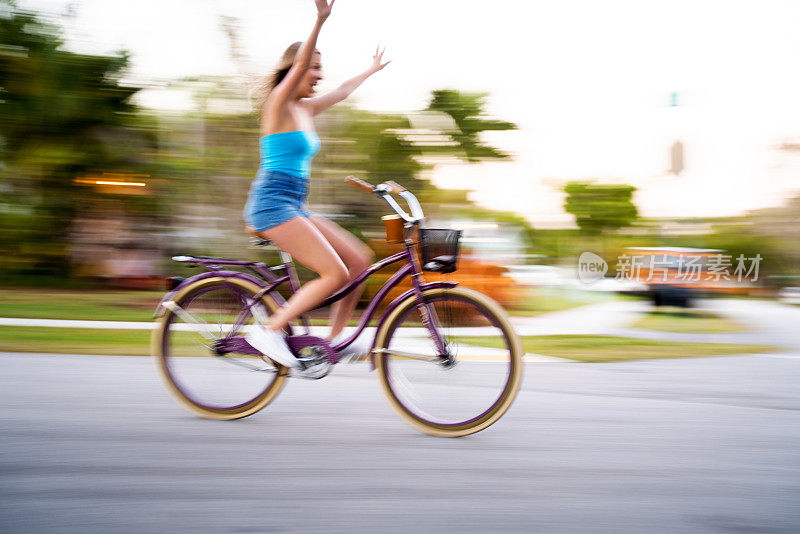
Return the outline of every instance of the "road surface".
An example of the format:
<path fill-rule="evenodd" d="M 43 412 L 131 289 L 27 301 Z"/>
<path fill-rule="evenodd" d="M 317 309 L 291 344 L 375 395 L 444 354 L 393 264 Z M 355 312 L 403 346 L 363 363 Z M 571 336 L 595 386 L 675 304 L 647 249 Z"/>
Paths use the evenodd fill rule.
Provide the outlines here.
<path fill-rule="evenodd" d="M 553 532 L 800 532 L 800 386 L 800 352 L 770 355 L 593 364 L 528 362 L 522 391 L 508 414 L 494 426 L 469 438 L 443 439 L 420 434 L 400 420 L 391 410 L 365 363 L 341 367 L 321 381 L 291 380 L 279 398 L 265 410 L 245 420 L 230 422 L 204 421 L 187 412 L 167 394 L 149 357 L 0 354 L 0 532 L 309 532 L 420 533 Z"/>

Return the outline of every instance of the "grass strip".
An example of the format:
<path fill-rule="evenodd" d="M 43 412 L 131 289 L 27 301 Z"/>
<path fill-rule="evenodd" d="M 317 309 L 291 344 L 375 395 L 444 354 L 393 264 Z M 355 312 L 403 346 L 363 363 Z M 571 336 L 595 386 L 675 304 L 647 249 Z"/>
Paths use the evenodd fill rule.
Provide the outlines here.
<path fill-rule="evenodd" d="M 33 289 L 0 289 L 0 317 L 75 320 L 140 321 L 153 321 L 152 315 L 158 303 L 165 293 L 164 291 L 76 291 Z M 517 316 L 536 316 L 546 313 L 564 310 L 619 297 L 619 296 L 544 290 L 534 290 L 508 309 L 511 314 Z M 328 325 L 328 310 L 321 312 L 313 312 L 311 321 L 313 325 Z M 353 319 L 348 324 L 354 326 L 359 323 L 357 319 Z"/>
<path fill-rule="evenodd" d="M 555 290 L 538 289 L 529 290 L 525 297 L 519 301 L 509 306 L 509 313 L 514 316 L 533 317 L 548 313 L 566 310 L 600 302 L 620 299 L 619 295 L 611 295 L 603 293 L 575 292 L 570 292 Z"/>
<path fill-rule="evenodd" d="M 552 336 L 526 336 L 522 337 L 525 352 L 586 362 L 602 362 L 641 359 L 673 358 L 717 356 L 739 354 L 750 354 L 774 351 L 779 348 L 773 346 L 717 343 L 701 343 L 677 342 L 606 336 L 580 336 L 554 335 Z M 457 339 L 462 342 L 476 345 L 493 347 L 500 346 L 488 338 L 462 336 Z"/>
<path fill-rule="evenodd" d="M 10 327 L 2 326 L 0 330 L 0 351 L 15 352 L 114 355 L 148 356 L 150 353 L 151 330 L 126 330 L 36 327 Z M 177 331 L 171 337 L 171 346 L 172 354 L 178 356 L 206 356 L 210 354 L 206 340 L 194 333 Z"/>
<path fill-rule="evenodd" d="M 35 327 L 22 327 L 0 326 L 0 351 L 87 354 L 144 355 L 150 355 L 150 330 L 125 330 Z"/>
<path fill-rule="evenodd" d="M 165 292 L 151 291 L 83 291 L 4 289 L 0 291 L 0 317 L 32 318 L 43 319 L 105 320 L 128 321 L 152 321 L 153 311 Z"/>
<path fill-rule="evenodd" d="M 526 336 L 522 338 L 525 352 L 553 356 L 587 362 L 598 362 L 639 359 L 717 356 L 725 355 L 762 353 L 777 350 L 774 346 L 714 343 L 699 343 L 677 342 L 606 336 Z M 24 327 L 0 326 L 0 351 L 23 352 L 134 355 L 150 355 L 150 331 L 70 328 Z M 188 356 L 199 348 L 196 336 L 181 334 L 176 340 Z M 457 341 L 482 346 L 493 346 L 490 338 L 462 336 Z"/>
<path fill-rule="evenodd" d="M 734 321 L 706 311 L 688 309 L 668 308 L 663 310 L 657 310 L 646 314 L 632 326 L 636 328 L 669 332 L 690 333 L 732 333 L 748 331 L 748 329 Z"/>

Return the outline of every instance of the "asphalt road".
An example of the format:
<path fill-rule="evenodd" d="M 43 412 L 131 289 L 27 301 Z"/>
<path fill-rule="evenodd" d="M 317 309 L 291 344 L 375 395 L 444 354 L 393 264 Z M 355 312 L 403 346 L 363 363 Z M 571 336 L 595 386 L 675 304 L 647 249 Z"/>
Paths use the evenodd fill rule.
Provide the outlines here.
<path fill-rule="evenodd" d="M 394 415 L 365 364 L 344 366 L 322 381 L 292 380 L 273 405 L 246 420 L 230 422 L 207 421 L 188 413 L 166 393 L 149 358 L 0 354 L 0 528 L 1 532 L 556 532 L 800 532 L 800 385 L 800 352 L 774 355 L 593 364 L 529 362 L 522 390 L 510 412 L 490 430 L 462 439 L 441 439 L 418 433 Z"/>

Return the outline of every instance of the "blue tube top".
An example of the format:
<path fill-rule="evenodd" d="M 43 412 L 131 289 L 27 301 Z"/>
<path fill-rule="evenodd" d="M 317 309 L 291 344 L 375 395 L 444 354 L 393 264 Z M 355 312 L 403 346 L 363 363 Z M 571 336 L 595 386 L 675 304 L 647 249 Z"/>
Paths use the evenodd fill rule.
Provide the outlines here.
<path fill-rule="evenodd" d="M 290 131 L 263 136 L 260 138 L 261 168 L 272 171 L 276 171 L 293 176 L 306 177 L 310 175 L 311 161 L 320 148 L 320 142 L 316 133 L 311 131 Z"/>

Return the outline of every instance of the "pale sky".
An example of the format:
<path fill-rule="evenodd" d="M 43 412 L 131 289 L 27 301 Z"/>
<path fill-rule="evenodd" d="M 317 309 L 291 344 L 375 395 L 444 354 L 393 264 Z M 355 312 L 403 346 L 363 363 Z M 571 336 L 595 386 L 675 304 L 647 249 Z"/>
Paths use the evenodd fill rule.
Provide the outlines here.
<path fill-rule="evenodd" d="M 391 65 L 366 82 L 353 97 L 358 106 L 375 111 L 411 111 L 425 107 L 430 90 L 445 87 L 490 93 L 488 112 L 519 125 L 519 131 L 497 133 L 486 139 L 516 156 L 513 162 L 438 166 L 432 177 L 439 185 L 474 189 L 473 198 L 488 207 L 518 211 L 537 225 L 569 224 L 557 186 L 567 180 L 593 178 L 638 186 L 636 201 L 644 216 L 724 216 L 781 203 L 788 195 L 800 193 L 800 154 L 777 150 L 784 141 L 800 140 L 800 71 L 797 67 L 800 38 L 800 2 L 768 0 L 759 3 L 703 0 L 640 1 L 553 0 L 434 1 L 338 0 L 319 40 L 326 77 L 320 90 L 329 89 L 368 66 L 376 44 L 386 45 Z M 126 47 L 133 55 L 132 77 L 145 80 L 238 73 L 219 23 L 220 14 L 239 18 L 242 52 L 252 60 L 250 71 L 267 73 L 288 44 L 306 37 L 314 22 L 313 0 L 27 0 L 21 4 L 61 13 L 72 3 L 76 15 L 68 24 L 71 49 L 104 53 Z M 667 176 L 668 149 L 677 138 L 685 144 L 685 171 L 678 177 Z M 673 91 L 678 93 L 680 107 L 668 107 Z"/>

